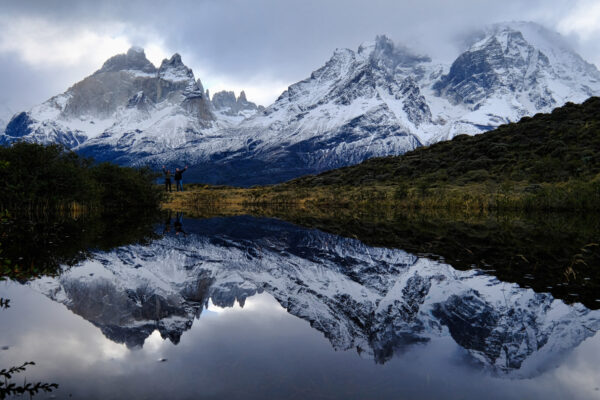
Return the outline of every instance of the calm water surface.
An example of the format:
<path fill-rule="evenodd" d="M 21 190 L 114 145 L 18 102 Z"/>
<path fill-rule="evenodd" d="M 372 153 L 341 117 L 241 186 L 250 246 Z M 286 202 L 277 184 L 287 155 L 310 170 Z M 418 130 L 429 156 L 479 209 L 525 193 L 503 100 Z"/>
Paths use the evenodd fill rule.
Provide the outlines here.
<path fill-rule="evenodd" d="M 156 230 L 156 237 L 142 244 L 128 244 L 109 250 L 91 251 L 55 276 L 0 282 L 0 297 L 10 300 L 10 307 L 0 311 L 0 369 L 35 360 L 36 365 L 15 376 L 15 382 L 38 381 L 59 383 L 59 389 L 35 398 L 162 399 L 234 398 L 368 399 L 600 399 L 600 335 L 600 311 L 532 289 L 523 284 L 501 281 L 493 272 L 476 269 L 457 270 L 447 263 L 397 249 L 369 246 L 360 241 L 271 219 L 245 216 L 196 220 L 174 215 Z"/>

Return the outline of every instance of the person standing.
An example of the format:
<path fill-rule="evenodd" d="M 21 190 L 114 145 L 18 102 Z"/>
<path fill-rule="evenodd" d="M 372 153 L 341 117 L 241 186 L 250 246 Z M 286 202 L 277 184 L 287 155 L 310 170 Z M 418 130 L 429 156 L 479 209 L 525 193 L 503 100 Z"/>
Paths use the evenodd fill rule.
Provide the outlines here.
<path fill-rule="evenodd" d="M 171 192 L 172 191 L 171 182 L 171 171 L 167 169 L 166 168 L 164 164 L 163 167 L 163 172 L 165 179 L 165 191 Z"/>
<path fill-rule="evenodd" d="M 182 191 L 183 193 L 182 176 L 183 172 L 185 172 L 188 168 L 187 164 L 185 167 L 186 168 L 181 169 L 177 168 L 176 169 L 174 176 L 176 184 L 176 191 Z"/>
<path fill-rule="evenodd" d="M 179 233 L 182 233 L 184 237 L 187 237 L 187 233 L 183 228 L 183 212 L 178 212 L 176 216 L 176 219 L 174 224 L 175 230 L 175 235 L 179 235 Z"/>

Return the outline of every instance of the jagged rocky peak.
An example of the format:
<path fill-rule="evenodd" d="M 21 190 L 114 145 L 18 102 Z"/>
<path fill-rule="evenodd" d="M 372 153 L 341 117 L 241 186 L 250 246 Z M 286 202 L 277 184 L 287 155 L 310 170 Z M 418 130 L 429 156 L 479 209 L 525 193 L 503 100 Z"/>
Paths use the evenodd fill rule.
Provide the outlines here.
<path fill-rule="evenodd" d="M 411 67 L 417 64 L 425 62 L 431 62 L 431 58 L 425 55 L 420 55 L 405 46 L 399 44 L 395 44 L 392 40 L 385 35 L 378 35 L 373 43 L 363 44 L 358 48 L 358 53 L 364 56 L 368 56 L 372 63 L 380 63 L 391 69 L 398 66 L 403 67 Z"/>
<path fill-rule="evenodd" d="M 224 91 L 213 93 L 212 100 L 212 104 L 214 109 L 224 114 L 233 116 L 241 114 L 248 111 L 259 111 L 265 108 L 258 106 L 254 103 L 247 100 L 246 93 L 242 90 L 237 98 L 236 97 L 234 91 Z"/>
<path fill-rule="evenodd" d="M 157 71 L 156 67 L 147 59 L 144 51 L 142 48 L 134 46 L 129 49 L 126 54 L 120 54 L 112 57 L 105 62 L 100 70 L 96 71 L 95 75 L 104 72 L 110 72 L 128 70 L 145 72 L 151 74 Z"/>
<path fill-rule="evenodd" d="M 234 107 L 236 103 L 236 99 L 234 91 L 228 91 L 222 90 L 224 91 L 217 92 L 213 94 L 212 99 L 213 106 L 218 110 L 223 109 L 227 107 Z"/>
<path fill-rule="evenodd" d="M 478 43 L 495 38 L 503 43 L 503 48 L 506 49 L 509 44 L 506 39 L 513 38 L 521 38 L 538 49 L 553 52 L 554 48 L 573 53 L 573 49 L 568 43 L 563 36 L 556 32 L 550 30 L 539 24 L 532 22 L 516 21 L 518 22 L 506 22 L 493 24 L 474 34 L 471 39 L 471 43 L 466 43 L 471 46 L 477 46 Z"/>
<path fill-rule="evenodd" d="M 597 86 L 600 81 L 600 73 L 595 66 L 584 61 L 568 44 L 562 36 L 530 21 L 495 24 L 473 35 L 468 42 L 468 49 L 457 58 L 452 65 L 448 74 L 443 76 L 434 86 L 438 94 L 447 98 L 454 104 L 461 103 L 473 106 L 474 110 L 488 98 L 494 95 L 527 93 L 527 100 L 538 110 L 543 110 L 560 105 L 569 100 L 583 101 L 594 93 L 591 87 Z"/>
<path fill-rule="evenodd" d="M 193 71 L 184 64 L 181 57 L 177 52 L 169 59 L 164 59 L 161 64 L 159 68 L 158 73 L 159 77 L 165 80 L 177 81 L 188 80 L 194 80 L 194 76 Z"/>

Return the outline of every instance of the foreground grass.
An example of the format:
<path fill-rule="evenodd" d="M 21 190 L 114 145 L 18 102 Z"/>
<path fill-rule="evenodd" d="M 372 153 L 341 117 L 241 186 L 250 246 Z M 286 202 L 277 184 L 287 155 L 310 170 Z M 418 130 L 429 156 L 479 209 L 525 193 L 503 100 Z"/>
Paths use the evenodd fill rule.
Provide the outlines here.
<path fill-rule="evenodd" d="M 189 185 L 186 192 L 172 193 L 163 204 L 163 208 L 192 211 L 209 207 L 223 206 L 229 209 L 241 209 L 254 206 L 293 206 L 297 208 L 330 207 L 355 208 L 367 209 L 381 207 L 391 207 L 410 210 L 426 209 L 441 209 L 451 211 L 461 211 L 478 212 L 522 210 L 527 211 L 554 211 L 597 210 L 600 205 L 600 174 L 588 180 L 572 180 L 564 182 L 533 184 L 526 182 L 505 182 L 499 183 L 489 182 L 460 185 L 441 184 L 425 188 L 418 185 L 385 183 L 360 186 L 342 185 L 324 185 L 304 188 L 293 181 L 280 185 L 250 188 L 246 189 L 220 186 Z"/>

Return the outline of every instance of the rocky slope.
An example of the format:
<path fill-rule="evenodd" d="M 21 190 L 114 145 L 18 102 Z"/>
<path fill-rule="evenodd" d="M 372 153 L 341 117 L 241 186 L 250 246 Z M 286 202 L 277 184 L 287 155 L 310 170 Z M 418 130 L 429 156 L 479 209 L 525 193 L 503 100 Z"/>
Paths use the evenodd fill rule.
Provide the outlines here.
<path fill-rule="evenodd" d="M 183 162 L 194 166 L 186 178 L 208 182 L 246 185 L 277 182 L 305 174 L 357 163 L 371 157 L 403 153 L 416 147 L 451 138 L 459 133 L 476 134 L 539 112 L 548 112 L 568 101 L 579 102 L 600 93 L 600 72 L 574 52 L 559 35 L 533 23 L 506 23 L 492 26 L 474 36 L 465 50 L 450 66 L 396 45 L 384 35 L 354 50 L 337 50 L 329 61 L 306 79 L 292 85 L 271 105 L 263 110 L 230 92 L 215 94 L 211 103 L 199 83 L 175 55 L 155 72 L 138 50 L 110 60 L 100 71 L 32 111 L 14 116 L 2 139 L 6 142 L 21 138 L 40 141 L 60 141 L 82 153 L 123 163 L 159 165 L 166 163 Z M 126 100 L 132 104 L 117 121 L 94 118 L 93 125 L 86 114 L 109 116 Z M 120 87 L 113 96 L 88 96 L 105 92 L 96 90 L 99 73 L 105 86 L 117 81 Z M 77 123 L 62 123 L 75 115 Z"/>
<path fill-rule="evenodd" d="M 243 306 L 246 298 L 256 293 L 268 292 L 290 313 L 309 321 L 312 327 L 322 332 L 337 350 L 355 349 L 370 355 L 378 362 L 385 362 L 411 345 L 427 342 L 435 338 L 450 337 L 473 359 L 491 372 L 502 375 L 527 377 L 538 374 L 550 365 L 549 360 L 575 347 L 600 328 L 600 313 L 577 304 L 569 306 L 545 293 L 537 293 L 514 284 L 504 283 L 480 271 L 457 271 L 448 265 L 415 256 L 399 250 L 369 247 L 356 240 L 300 228 L 275 220 L 238 217 L 234 219 L 216 219 L 185 222 L 186 235 L 173 235 L 166 231 L 164 237 L 147 246 L 137 245 L 123 247 L 108 253 L 97 253 L 90 259 L 54 278 L 41 278 L 28 284 L 98 326 L 108 338 L 131 347 L 140 346 L 155 329 L 175 343 L 194 322 L 209 303 L 226 308 L 238 302 Z"/>

